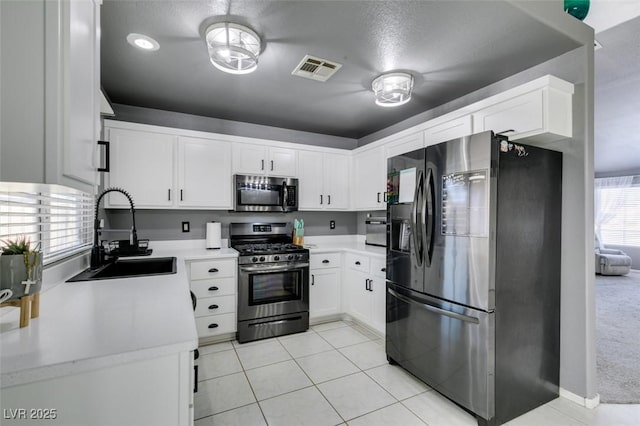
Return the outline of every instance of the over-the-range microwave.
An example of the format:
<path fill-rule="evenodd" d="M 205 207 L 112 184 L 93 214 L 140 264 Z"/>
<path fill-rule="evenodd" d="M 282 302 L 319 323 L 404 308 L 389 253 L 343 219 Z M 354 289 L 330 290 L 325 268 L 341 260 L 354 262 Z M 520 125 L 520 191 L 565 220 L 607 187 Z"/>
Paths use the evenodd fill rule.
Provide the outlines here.
<path fill-rule="evenodd" d="M 298 179 L 293 178 L 258 176 L 234 175 L 235 188 L 234 195 L 234 211 L 243 212 L 243 211 L 260 212 L 292 212 L 298 210 Z"/>

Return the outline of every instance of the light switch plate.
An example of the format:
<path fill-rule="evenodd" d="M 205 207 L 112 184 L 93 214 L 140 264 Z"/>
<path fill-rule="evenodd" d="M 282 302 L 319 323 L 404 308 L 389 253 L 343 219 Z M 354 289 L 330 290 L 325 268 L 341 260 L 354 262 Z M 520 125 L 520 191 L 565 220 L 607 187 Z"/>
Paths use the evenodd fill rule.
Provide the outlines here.
<path fill-rule="evenodd" d="M 182 222 L 182 232 L 190 232 L 190 222 L 186 221 L 187 222 Z"/>

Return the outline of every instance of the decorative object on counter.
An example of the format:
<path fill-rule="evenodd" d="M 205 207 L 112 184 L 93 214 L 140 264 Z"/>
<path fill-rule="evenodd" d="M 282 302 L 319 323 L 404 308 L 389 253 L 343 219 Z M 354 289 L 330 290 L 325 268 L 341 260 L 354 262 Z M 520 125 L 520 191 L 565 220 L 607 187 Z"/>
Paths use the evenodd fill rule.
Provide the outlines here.
<path fill-rule="evenodd" d="M 0 258 L 0 289 L 2 289 L 4 302 L 0 303 L 0 307 L 8 306 L 20 307 L 20 327 L 28 327 L 30 318 L 37 318 L 39 314 L 39 301 L 42 282 L 42 255 L 37 244 L 32 250 L 30 241 L 25 237 L 20 237 L 14 240 L 1 241 L 4 245 Z M 8 292 L 12 295 L 7 297 Z"/>
<path fill-rule="evenodd" d="M 564 8 L 565 12 L 578 19 L 582 21 L 585 19 L 589 11 L 590 5 L 590 0 L 564 0 Z"/>
<path fill-rule="evenodd" d="M 206 249 L 219 249 L 222 247 L 221 230 L 221 223 L 219 222 L 212 221 L 206 223 L 206 235 L 205 239 L 206 245 L 205 244 Z"/>
<path fill-rule="evenodd" d="M 372 89 L 375 95 L 375 103 L 380 106 L 385 107 L 393 107 L 402 105 L 408 102 L 411 98 L 411 94 L 414 80 L 411 74 L 400 72 L 382 74 L 372 82 Z"/>
<path fill-rule="evenodd" d="M 304 244 L 304 220 L 302 219 L 294 219 L 293 239 L 293 243 L 294 245 L 303 246 Z"/>

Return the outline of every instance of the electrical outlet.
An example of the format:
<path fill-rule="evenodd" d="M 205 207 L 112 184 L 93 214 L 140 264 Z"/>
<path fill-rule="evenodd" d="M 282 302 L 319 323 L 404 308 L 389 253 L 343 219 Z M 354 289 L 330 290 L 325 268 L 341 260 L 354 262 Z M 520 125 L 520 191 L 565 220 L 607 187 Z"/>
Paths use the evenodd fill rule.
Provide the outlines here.
<path fill-rule="evenodd" d="M 190 222 L 186 221 L 187 222 L 182 222 L 182 232 L 190 232 Z"/>
<path fill-rule="evenodd" d="M 335 220 L 331 220 L 330 223 L 330 229 L 335 229 Z"/>

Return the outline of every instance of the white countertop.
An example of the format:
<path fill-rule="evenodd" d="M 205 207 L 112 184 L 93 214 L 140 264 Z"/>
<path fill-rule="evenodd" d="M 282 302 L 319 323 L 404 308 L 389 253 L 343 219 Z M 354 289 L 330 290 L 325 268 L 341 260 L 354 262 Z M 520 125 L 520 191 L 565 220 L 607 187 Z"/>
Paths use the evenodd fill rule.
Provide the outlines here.
<path fill-rule="evenodd" d="M 196 349 L 198 341 L 184 260 L 220 257 L 238 257 L 234 249 L 205 250 L 203 241 L 202 248 L 176 244 L 157 244 L 151 257 L 175 256 L 177 260 L 177 274 L 69 283 L 60 283 L 41 293 L 40 316 L 24 328 L 17 328 L 17 312 L 1 316 L 0 333 L 0 381 L 2 387 L 7 387 L 164 355 Z"/>
<path fill-rule="evenodd" d="M 18 309 L 0 317 L 0 387 L 8 387 L 32 382 L 195 349 L 198 344 L 185 261 L 212 258 L 235 258 L 239 254 L 232 248 L 204 249 L 204 240 L 151 242 L 152 257 L 177 257 L 177 274 L 69 283 L 63 282 L 82 268 L 60 273 L 59 267 L 51 268 L 48 279 L 46 269 L 41 301 L 39 318 L 31 320 L 28 327 L 18 328 Z M 305 238 L 305 244 L 312 254 L 336 251 L 348 251 L 384 257 L 385 247 L 365 245 L 363 236 L 320 236 Z"/>

